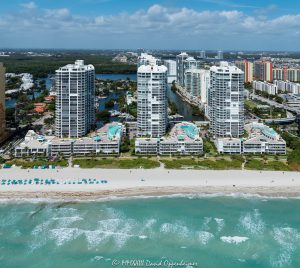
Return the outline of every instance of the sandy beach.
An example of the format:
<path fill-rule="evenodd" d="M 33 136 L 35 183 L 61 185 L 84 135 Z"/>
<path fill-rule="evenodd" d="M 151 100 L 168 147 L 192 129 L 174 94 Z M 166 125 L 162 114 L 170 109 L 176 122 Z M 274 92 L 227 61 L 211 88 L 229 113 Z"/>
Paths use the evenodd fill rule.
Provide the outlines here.
<path fill-rule="evenodd" d="M 54 179 L 61 183 L 54 185 L 5 185 L 0 186 L 0 199 L 37 198 L 50 198 L 68 200 L 87 200 L 101 198 L 116 197 L 139 196 L 156 196 L 176 194 L 230 194 L 234 193 L 255 194 L 266 196 L 300 197 L 300 173 L 296 172 L 240 171 L 231 170 L 227 171 L 199 170 L 167 170 L 162 168 L 146 170 L 140 169 L 125 170 L 123 169 L 90 169 L 68 168 L 53 170 L 28 170 L 16 168 L 0 170 L 0 179 L 12 180 L 15 179 Z M 91 178 L 99 180 L 105 179 L 109 182 L 105 184 L 62 184 L 65 182 L 77 182 L 83 178 Z"/>
<path fill-rule="evenodd" d="M 285 197 L 300 197 L 300 172 L 264 171 L 242 171 L 228 170 L 224 171 L 204 170 L 167 170 L 162 168 L 146 170 L 140 169 L 90 169 L 68 168 L 53 170 L 30 170 L 14 168 L 0 170 L 0 180 L 18 179 L 54 179 L 61 184 L 51 185 L 2 185 L 0 189 L 0 199 L 7 199 L 30 198 L 49 198 L 69 200 L 83 200 L 113 197 L 142 196 L 155 196 L 177 194 L 228 194 L 235 193 L 256 194 L 264 196 Z M 64 182 L 77 182 L 83 178 L 90 178 L 100 180 L 106 179 L 109 182 L 105 184 L 64 184 Z"/>

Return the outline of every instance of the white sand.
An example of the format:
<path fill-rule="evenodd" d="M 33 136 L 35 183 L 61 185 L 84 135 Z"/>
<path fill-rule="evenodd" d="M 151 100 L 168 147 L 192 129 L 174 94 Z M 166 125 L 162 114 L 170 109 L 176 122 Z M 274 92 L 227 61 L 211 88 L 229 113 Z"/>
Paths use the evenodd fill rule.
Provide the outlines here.
<path fill-rule="evenodd" d="M 207 194 L 218 193 L 230 194 L 231 193 L 243 193 L 256 194 L 270 196 L 300 196 L 300 172 L 288 172 L 246 171 L 238 170 L 240 171 L 186 170 L 167 170 L 162 168 L 146 170 L 140 169 L 91 169 L 67 168 L 56 170 L 27 170 L 16 168 L 0 170 L 0 179 L 32 179 L 36 178 L 45 179 L 56 179 L 62 183 L 65 181 L 76 181 L 85 178 L 89 178 L 101 180 L 107 180 L 108 184 L 76 185 L 61 184 L 57 185 L 18 185 L 0 186 L 0 198 L 4 199 L 25 198 L 48 198 L 71 199 L 90 199 L 114 196 L 165 195 L 180 193 L 186 194 L 191 193 Z"/>

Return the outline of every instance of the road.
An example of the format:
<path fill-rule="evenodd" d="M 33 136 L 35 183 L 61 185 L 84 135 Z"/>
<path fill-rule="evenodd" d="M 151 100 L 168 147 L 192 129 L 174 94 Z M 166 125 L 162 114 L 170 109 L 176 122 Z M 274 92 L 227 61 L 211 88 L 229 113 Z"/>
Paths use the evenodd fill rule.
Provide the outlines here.
<path fill-rule="evenodd" d="M 8 154 L 9 154 L 10 150 L 13 149 L 23 141 L 25 140 L 22 138 L 20 139 L 16 139 L 8 143 L 6 147 L 3 147 L 1 148 L 2 152 L 1 150 L 0 156 L 3 157 Z"/>
<path fill-rule="evenodd" d="M 260 96 L 252 93 L 249 94 L 250 98 L 254 99 L 268 103 L 268 104 L 278 108 L 282 108 L 290 112 L 292 112 L 298 114 L 300 113 L 300 109 L 299 109 L 292 107 L 289 106 L 285 104 L 281 104 L 277 102 L 271 100 Z"/>

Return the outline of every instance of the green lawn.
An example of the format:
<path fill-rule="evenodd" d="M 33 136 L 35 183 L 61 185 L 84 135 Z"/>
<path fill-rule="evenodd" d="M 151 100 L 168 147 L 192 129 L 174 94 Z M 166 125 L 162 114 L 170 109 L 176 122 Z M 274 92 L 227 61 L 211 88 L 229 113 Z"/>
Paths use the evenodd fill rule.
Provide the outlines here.
<path fill-rule="evenodd" d="M 257 104 L 251 100 L 245 100 L 245 106 L 250 108 L 251 109 L 255 108 L 256 106 L 257 108 Z"/>
<path fill-rule="evenodd" d="M 143 158 L 129 159 L 114 159 L 116 158 L 108 159 L 104 158 L 100 159 L 90 159 L 86 158 L 88 159 L 74 159 L 73 163 L 74 165 L 78 165 L 82 168 L 114 168 L 127 169 L 140 168 L 147 169 L 156 168 L 160 166 L 160 163 L 156 160 L 147 159 Z"/>
<path fill-rule="evenodd" d="M 208 139 L 203 139 L 204 147 L 204 151 L 205 153 L 213 156 L 218 154 L 217 150 L 214 143 Z"/>
<path fill-rule="evenodd" d="M 60 160 L 52 162 L 45 160 L 32 160 L 34 161 L 28 160 L 20 160 L 16 159 L 10 162 L 6 162 L 6 164 L 9 164 L 19 166 L 25 169 L 32 168 L 35 166 L 52 165 L 64 167 L 67 167 L 68 165 L 68 161 L 66 160 Z"/>
<path fill-rule="evenodd" d="M 166 169 L 188 169 L 215 170 L 240 170 L 242 166 L 243 158 L 242 156 L 233 156 L 229 157 L 223 157 L 207 159 L 200 158 L 163 158 L 159 161 L 155 158 L 145 158 L 141 157 L 135 158 L 118 158 L 114 157 L 110 158 L 77 158 L 73 160 L 73 165 L 78 165 L 82 168 L 108 168 L 131 169 L 137 168 L 150 169 L 160 167 L 160 162 L 163 163 Z M 297 170 L 293 165 L 286 164 L 284 160 L 282 161 L 270 158 L 266 159 L 250 158 L 248 157 L 245 165 L 245 169 L 252 170 L 288 171 Z M 37 160 L 33 161 L 29 160 L 22 160 L 16 159 L 5 164 L 16 165 L 25 168 L 33 168 L 34 166 L 53 165 L 64 167 L 68 166 L 68 160 L 61 160 L 53 162 L 50 162 L 46 160 Z"/>
<path fill-rule="evenodd" d="M 245 165 L 245 169 L 254 170 L 261 170 L 280 171 L 291 171 L 292 169 L 292 168 L 283 162 L 279 161 L 268 161 L 266 162 L 262 160 L 255 159 L 251 159 L 250 161 L 249 159 Z"/>
<path fill-rule="evenodd" d="M 166 169 L 181 169 L 186 168 L 201 169 L 220 170 L 237 169 L 241 169 L 242 163 L 241 161 L 237 160 L 227 160 L 223 159 L 213 160 L 205 160 L 185 159 L 175 159 L 171 160 L 161 160 L 162 163 L 164 163 Z"/>

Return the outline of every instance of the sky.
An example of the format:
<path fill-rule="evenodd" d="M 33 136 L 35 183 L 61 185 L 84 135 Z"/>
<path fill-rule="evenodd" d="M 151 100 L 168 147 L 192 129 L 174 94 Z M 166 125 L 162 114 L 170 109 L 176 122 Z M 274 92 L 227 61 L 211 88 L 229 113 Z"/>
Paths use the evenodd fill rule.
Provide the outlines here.
<path fill-rule="evenodd" d="M 70 49 L 132 49 L 143 48 L 148 49 L 213 50 L 288 51 L 300 51 L 300 0 L 154 0 L 37 0 L 33 1 L 19 0 L 0 0 L 0 48 L 50 48 L 57 49 L 61 48 Z"/>

